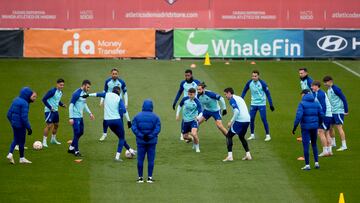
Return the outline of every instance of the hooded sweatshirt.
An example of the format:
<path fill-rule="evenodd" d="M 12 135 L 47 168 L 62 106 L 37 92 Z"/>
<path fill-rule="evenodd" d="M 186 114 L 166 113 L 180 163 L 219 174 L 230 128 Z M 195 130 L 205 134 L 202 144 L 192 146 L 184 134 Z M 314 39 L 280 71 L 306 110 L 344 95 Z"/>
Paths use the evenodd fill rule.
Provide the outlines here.
<path fill-rule="evenodd" d="M 33 92 L 29 87 L 25 87 L 21 89 L 19 97 L 16 97 L 13 101 L 7 114 L 7 117 L 13 127 L 18 128 L 22 128 L 31 129 L 31 127 L 28 118 L 29 109 L 29 105 L 31 101 L 30 98 L 33 93 Z"/>
<path fill-rule="evenodd" d="M 143 102 L 142 112 L 138 113 L 134 118 L 132 122 L 132 130 L 134 133 L 136 137 L 137 144 L 155 144 L 157 143 L 158 133 L 159 135 L 161 129 L 161 125 L 159 117 L 154 113 L 153 112 L 153 104 L 151 100 L 148 99 Z"/>

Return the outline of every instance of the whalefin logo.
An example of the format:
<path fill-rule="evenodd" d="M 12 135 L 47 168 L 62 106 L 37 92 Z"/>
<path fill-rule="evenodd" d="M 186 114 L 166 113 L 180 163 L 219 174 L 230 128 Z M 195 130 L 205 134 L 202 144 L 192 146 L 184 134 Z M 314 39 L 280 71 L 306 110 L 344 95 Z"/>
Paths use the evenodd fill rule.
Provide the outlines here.
<path fill-rule="evenodd" d="M 194 32 L 195 31 L 191 32 L 188 38 L 186 46 L 189 53 L 195 56 L 201 56 L 205 54 L 207 52 L 209 44 L 193 44 L 190 40 L 195 36 Z"/>
<path fill-rule="evenodd" d="M 172 5 L 178 0 L 165 0 L 168 4 Z"/>
<path fill-rule="evenodd" d="M 340 51 L 346 48 L 348 44 L 348 43 L 345 38 L 335 35 L 328 35 L 320 38 L 317 42 L 317 46 L 321 49 L 328 52 L 333 52 Z"/>

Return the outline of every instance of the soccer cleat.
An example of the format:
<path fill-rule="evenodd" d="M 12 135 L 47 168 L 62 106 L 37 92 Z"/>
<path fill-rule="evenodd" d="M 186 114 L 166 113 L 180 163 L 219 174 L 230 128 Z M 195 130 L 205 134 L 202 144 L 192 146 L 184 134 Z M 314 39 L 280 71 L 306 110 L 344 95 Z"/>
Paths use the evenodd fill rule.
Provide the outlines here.
<path fill-rule="evenodd" d="M 180 140 L 183 141 L 184 139 L 182 132 L 180 135 Z"/>
<path fill-rule="evenodd" d="M 300 169 L 302 170 L 311 170 L 310 166 L 309 165 L 305 165 L 305 166 Z"/>
<path fill-rule="evenodd" d="M 124 161 L 120 158 L 115 158 L 114 160 L 117 162 L 122 162 Z"/>
<path fill-rule="evenodd" d="M 129 152 L 134 156 L 136 156 L 137 152 L 137 151 L 131 148 L 130 147 Z"/>
<path fill-rule="evenodd" d="M 315 162 L 315 169 L 320 169 L 320 166 L 318 162 Z"/>
<path fill-rule="evenodd" d="M 20 158 L 19 163 L 22 164 L 30 164 L 33 163 L 25 158 Z"/>
<path fill-rule="evenodd" d="M 329 156 L 329 153 L 327 153 L 323 151 L 323 152 L 318 155 L 320 157 L 324 157 Z"/>
<path fill-rule="evenodd" d="M 154 179 L 153 181 L 152 177 L 148 177 L 147 182 L 148 183 L 154 183 Z"/>
<path fill-rule="evenodd" d="M 137 183 L 144 183 L 143 177 L 139 177 L 137 181 Z"/>
<path fill-rule="evenodd" d="M 335 151 L 343 151 L 347 150 L 347 147 L 342 146 L 342 147 L 339 148 Z"/>
<path fill-rule="evenodd" d="M 199 153 L 200 153 L 200 149 L 196 149 L 196 152 Z"/>
<path fill-rule="evenodd" d="M 223 158 L 223 162 L 233 161 L 233 157 L 231 156 L 227 156 L 224 160 Z"/>
<path fill-rule="evenodd" d="M 6 158 L 10 161 L 11 164 L 15 164 L 15 162 L 12 154 L 10 153 L 9 153 Z"/>
<path fill-rule="evenodd" d="M 82 154 L 78 151 L 73 154 L 77 157 L 82 157 Z"/>
<path fill-rule="evenodd" d="M 104 141 L 106 139 L 107 135 L 108 134 L 103 134 L 99 140 L 100 141 Z"/>
<path fill-rule="evenodd" d="M 58 142 L 55 138 L 53 139 L 51 139 L 50 143 L 53 144 L 60 145 L 62 143 Z"/>
<path fill-rule="evenodd" d="M 72 150 L 68 149 L 68 153 L 73 154 L 75 154 L 75 150 L 74 149 Z"/>
<path fill-rule="evenodd" d="M 42 143 L 43 147 L 48 148 L 47 142 L 44 142 Z"/>
<path fill-rule="evenodd" d="M 271 140 L 271 136 L 270 135 L 266 135 L 266 137 L 264 141 L 267 142 Z"/>
<path fill-rule="evenodd" d="M 246 139 L 248 140 L 255 140 L 255 135 L 251 135 L 251 136 Z"/>
<path fill-rule="evenodd" d="M 252 160 L 252 158 L 250 154 L 246 155 L 242 158 L 243 161 L 248 160 Z"/>

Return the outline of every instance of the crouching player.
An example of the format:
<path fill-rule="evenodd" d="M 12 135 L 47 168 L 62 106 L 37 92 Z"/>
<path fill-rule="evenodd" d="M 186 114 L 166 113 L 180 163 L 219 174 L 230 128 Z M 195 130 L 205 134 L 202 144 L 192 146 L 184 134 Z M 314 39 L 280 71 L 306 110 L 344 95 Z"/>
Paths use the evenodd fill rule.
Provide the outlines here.
<path fill-rule="evenodd" d="M 91 121 L 95 119 L 94 115 L 91 112 L 86 103 L 86 98 L 81 97 L 87 94 L 91 86 L 91 82 L 89 80 L 85 80 L 82 82 L 82 86 L 73 93 L 69 107 L 69 123 L 73 128 L 73 132 L 74 136 L 71 145 L 69 146 L 68 153 L 74 154 L 76 156 L 82 156 L 80 153 L 78 144 L 80 138 L 83 134 L 84 133 L 83 112 L 84 109 L 89 113 Z"/>
<path fill-rule="evenodd" d="M 121 87 L 115 86 L 111 92 L 92 93 L 87 95 L 83 95 L 82 98 L 87 98 L 88 96 L 104 98 L 104 121 L 116 135 L 119 139 L 117 151 L 115 158 L 116 161 L 123 161 L 120 157 L 123 146 L 125 145 L 132 155 L 134 156 L 136 155 L 136 151 L 130 148 L 130 146 L 126 143 L 125 139 L 125 135 L 123 123 L 124 114 L 128 122 L 128 128 L 131 128 L 131 122 L 125 106 L 123 102 L 120 97 Z"/>
<path fill-rule="evenodd" d="M 318 151 L 316 141 L 317 143 L 317 132 L 319 124 L 323 122 L 323 117 L 324 115 L 319 104 L 315 100 L 309 89 L 302 90 L 302 100 L 298 106 L 293 128 L 292 133 L 294 136 L 297 127 L 300 122 L 301 126 L 302 142 L 303 146 L 305 161 L 305 166 L 301 170 L 310 170 L 309 159 L 309 148 L 310 140 L 312 146 L 315 163 L 315 169 L 321 168 L 318 162 Z"/>
<path fill-rule="evenodd" d="M 158 136 L 161 130 L 161 125 L 159 117 L 153 112 L 153 104 L 151 100 L 145 100 L 143 104 L 142 111 L 135 116 L 132 123 L 132 130 L 135 134 L 136 138 L 138 153 L 137 161 L 138 175 L 138 183 L 144 183 L 143 176 L 143 164 L 146 154 L 148 161 L 148 176 L 147 183 L 153 183 L 153 178 L 152 178 L 154 166 L 156 147 Z"/>
<path fill-rule="evenodd" d="M 28 87 L 23 87 L 20 92 L 20 96 L 14 99 L 8 112 L 7 117 L 11 124 L 13 130 L 14 138 L 10 146 L 9 155 L 8 153 L 7 158 L 11 164 L 15 164 L 13 156 L 13 153 L 16 145 L 20 146 L 19 147 L 20 159 L 19 163 L 28 164 L 33 163 L 24 157 L 24 147 L 25 143 L 26 131 L 29 132 L 26 134 L 31 135 L 32 131 L 29 121 L 28 117 L 29 109 L 29 104 L 35 101 L 38 95 Z"/>
<path fill-rule="evenodd" d="M 199 100 L 195 97 L 196 91 L 193 87 L 188 90 L 188 96 L 183 98 L 178 106 L 176 114 L 176 119 L 178 122 L 181 109 L 182 111 L 182 134 L 184 135 L 184 139 L 188 142 L 190 142 L 191 138 L 189 135 L 190 133 L 194 140 L 193 147 L 196 151 L 196 152 L 200 152 L 199 144 L 198 131 L 198 121 L 202 116 L 202 110 L 201 105 Z"/>
<path fill-rule="evenodd" d="M 226 106 L 224 98 L 217 94 L 211 91 L 205 89 L 206 87 L 205 83 L 202 83 L 197 86 L 197 89 L 198 93 L 197 97 L 199 100 L 204 110 L 203 109 L 203 114 L 199 121 L 199 124 L 206 120 L 206 122 L 209 118 L 213 117 L 215 121 L 217 127 L 221 132 L 225 137 L 228 131 L 223 125 L 220 110 L 222 110 L 222 116 L 226 115 L 227 113 Z M 220 101 L 221 107 L 219 104 Z"/>
<path fill-rule="evenodd" d="M 233 143 L 232 139 L 235 134 L 237 134 L 238 135 L 241 142 L 246 153 L 242 160 L 250 160 L 252 159 L 248 145 L 248 144 L 245 138 L 246 133 L 250 123 L 250 117 L 248 109 L 245 102 L 240 96 L 234 95 L 234 91 L 233 88 L 229 87 L 224 90 L 224 93 L 229 102 L 233 109 L 233 116 L 231 120 L 228 124 L 229 130 L 228 129 L 228 134 L 226 136 L 227 142 L 228 156 L 223 160 L 224 162 L 229 161 L 233 161 L 233 156 L 232 151 Z"/>

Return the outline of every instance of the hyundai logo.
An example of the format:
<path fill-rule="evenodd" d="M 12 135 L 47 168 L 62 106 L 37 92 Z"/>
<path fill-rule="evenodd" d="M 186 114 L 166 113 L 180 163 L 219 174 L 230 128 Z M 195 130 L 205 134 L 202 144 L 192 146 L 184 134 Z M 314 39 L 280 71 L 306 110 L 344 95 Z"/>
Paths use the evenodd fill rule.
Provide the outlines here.
<path fill-rule="evenodd" d="M 320 38 L 317 42 L 317 46 L 321 49 L 328 52 L 333 52 L 340 51 L 346 48 L 348 43 L 345 38 L 335 35 L 328 35 Z"/>

